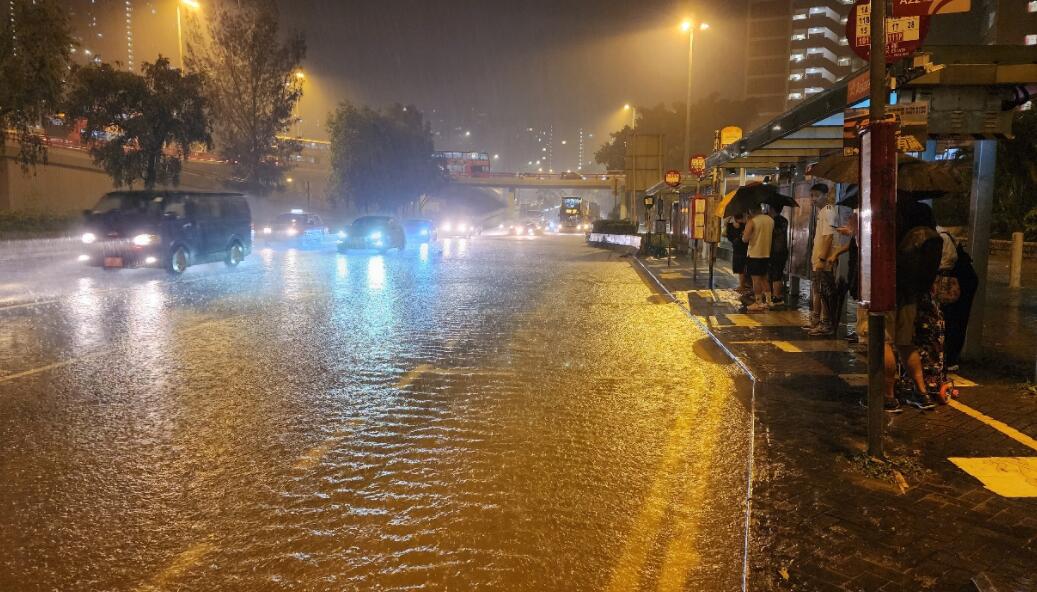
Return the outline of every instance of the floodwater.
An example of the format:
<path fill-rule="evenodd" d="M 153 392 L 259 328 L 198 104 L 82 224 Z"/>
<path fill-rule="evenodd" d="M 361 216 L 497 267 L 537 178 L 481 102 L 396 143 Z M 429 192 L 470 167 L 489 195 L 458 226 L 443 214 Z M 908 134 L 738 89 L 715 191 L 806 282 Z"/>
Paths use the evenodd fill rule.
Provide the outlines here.
<path fill-rule="evenodd" d="M 258 249 L 237 269 L 201 265 L 175 280 L 149 269 L 105 272 L 56 257 L 0 264 L 0 591 L 59 590 L 495 590 L 524 591 L 737 590 L 741 587 L 750 418 L 740 380 L 677 306 L 653 292 L 628 259 L 588 247 L 577 237 L 480 237 L 385 254 L 336 254 L 333 249 Z"/>

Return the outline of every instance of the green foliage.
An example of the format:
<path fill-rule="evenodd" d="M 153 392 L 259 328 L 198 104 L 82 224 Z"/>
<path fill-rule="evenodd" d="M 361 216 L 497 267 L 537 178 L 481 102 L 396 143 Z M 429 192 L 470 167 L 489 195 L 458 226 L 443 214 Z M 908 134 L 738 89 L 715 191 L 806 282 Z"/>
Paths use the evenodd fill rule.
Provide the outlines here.
<path fill-rule="evenodd" d="M 433 157 L 433 138 L 430 125 L 415 107 L 398 105 L 382 110 L 342 103 L 329 118 L 328 129 L 331 143 L 332 189 L 333 200 L 348 209 L 369 212 L 392 212 L 413 206 L 422 195 L 436 191 L 446 183 L 446 174 Z"/>
<path fill-rule="evenodd" d="M 75 225 L 81 221 L 81 216 L 77 214 L 57 214 L 42 212 L 0 211 L 0 238 L 4 239 L 23 238 L 39 238 L 60 236 L 68 233 Z"/>
<path fill-rule="evenodd" d="M 108 137 L 106 141 L 93 141 L 88 144 L 93 160 L 111 176 L 116 186 L 131 185 L 140 179 L 148 190 L 158 184 L 178 184 L 182 163 L 196 142 L 210 147 L 212 143 L 206 111 L 207 104 L 202 94 L 202 77 L 197 74 L 184 75 L 179 69 L 170 68 L 168 59 L 160 57 L 154 64 L 144 63 L 141 75 L 113 68 L 110 64 L 94 65 L 78 68 L 73 73 L 68 100 L 68 112 L 71 118 L 85 118 L 84 138 Z"/>
<path fill-rule="evenodd" d="M 1025 240 L 1030 241 L 1037 241 L 1037 207 L 1029 211 L 1024 217 L 1024 228 Z"/>
<path fill-rule="evenodd" d="M 593 223 L 593 233 L 620 235 L 637 235 L 637 226 L 633 223 L 628 221 L 600 219 Z"/>
<path fill-rule="evenodd" d="M 11 16 L 0 21 L 0 130 L 14 129 L 20 147 L 18 158 L 24 169 L 46 161 L 46 151 L 39 128 L 43 117 L 56 112 L 61 98 L 64 81 L 70 62 L 71 49 L 75 43 L 71 33 L 67 5 L 57 0 L 12 0 L 10 4 Z M 0 154 L 4 151 L 4 142 L 0 142 Z"/>
<path fill-rule="evenodd" d="M 206 93 L 211 103 L 218 152 L 231 163 L 234 174 L 250 190 L 260 192 L 283 186 L 285 172 L 290 168 L 291 158 L 302 150 L 300 142 L 282 137 L 296 121 L 295 108 L 303 93 L 303 81 L 296 76 L 306 52 L 305 40 L 301 34 L 292 35 L 282 42 L 279 24 L 279 13 L 274 0 L 256 0 L 248 3 L 223 3 L 215 5 L 208 16 L 209 34 L 189 41 L 187 61 L 189 70 L 204 73 L 206 82 Z"/>
<path fill-rule="evenodd" d="M 996 185 L 993 208 L 993 222 L 992 235 L 1001 238 L 1009 238 L 1012 232 L 1028 230 L 1026 220 L 1027 215 L 1037 207 L 1037 112 L 1029 110 L 1016 112 L 1013 128 L 1014 138 L 999 141 L 997 160 Z"/>
<path fill-rule="evenodd" d="M 733 100 L 720 98 L 718 94 L 714 93 L 693 104 L 690 136 L 692 153 L 709 154 L 713 152 L 715 131 L 721 126 L 736 125 L 745 128 L 757 113 L 754 100 Z M 637 107 L 637 134 L 659 134 L 663 135 L 664 168 L 686 170 L 688 155 L 684 154 L 685 103 L 675 103 L 671 106 L 660 104 L 649 108 Z M 612 133 L 610 140 L 594 155 L 598 164 L 604 164 L 611 170 L 622 170 L 626 142 L 632 135 L 632 130 L 627 126 L 622 130 Z"/>

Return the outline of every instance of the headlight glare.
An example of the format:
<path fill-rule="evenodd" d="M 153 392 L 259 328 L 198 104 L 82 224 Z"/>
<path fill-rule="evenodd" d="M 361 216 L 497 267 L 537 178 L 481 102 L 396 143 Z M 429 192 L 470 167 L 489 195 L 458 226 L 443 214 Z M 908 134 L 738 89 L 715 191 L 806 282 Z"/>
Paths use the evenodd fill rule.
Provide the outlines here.
<path fill-rule="evenodd" d="M 135 246 L 141 246 L 139 247 L 147 246 L 155 242 L 157 237 L 149 234 L 140 234 L 133 237 L 132 242 Z"/>
<path fill-rule="evenodd" d="M 87 232 L 82 235 L 81 239 L 82 243 L 87 244 L 91 244 L 95 242 L 97 238 L 95 234 L 90 232 Z"/>

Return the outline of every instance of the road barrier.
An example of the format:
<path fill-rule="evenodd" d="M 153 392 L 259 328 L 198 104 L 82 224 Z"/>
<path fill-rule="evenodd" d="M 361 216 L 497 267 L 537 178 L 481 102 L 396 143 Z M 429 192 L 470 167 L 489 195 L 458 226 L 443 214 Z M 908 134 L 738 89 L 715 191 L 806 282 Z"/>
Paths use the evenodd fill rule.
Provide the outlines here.
<path fill-rule="evenodd" d="M 602 246 L 621 246 L 630 247 L 636 250 L 640 249 L 641 239 L 640 235 L 622 235 L 595 233 L 590 233 L 588 240 L 589 243 Z"/>

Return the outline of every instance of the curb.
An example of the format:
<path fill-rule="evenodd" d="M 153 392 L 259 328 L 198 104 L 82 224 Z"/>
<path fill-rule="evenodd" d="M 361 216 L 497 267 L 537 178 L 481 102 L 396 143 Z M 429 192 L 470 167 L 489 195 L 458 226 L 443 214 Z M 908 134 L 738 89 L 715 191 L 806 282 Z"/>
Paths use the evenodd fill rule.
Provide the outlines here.
<path fill-rule="evenodd" d="M 751 518 L 751 506 L 753 491 L 753 483 L 755 450 L 756 414 L 755 410 L 756 398 L 756 388 L 759 381 L 756 375 L 745 361 L 729 349 L 707 324 L 698 319 L 691 310 L 689 305 L 681 302 L 643 262 L 635 254 L 632 258 L 637 264 L 656 284 L 667 296 L 671 300 L 681 308 L 692 322 L 702 329 L 710 338 L 739 368 L 750 380 L 751 384 L 749 450 L 746 472 L 745 518 L 743 552 L 742 592 L 748 592 Z"/>

